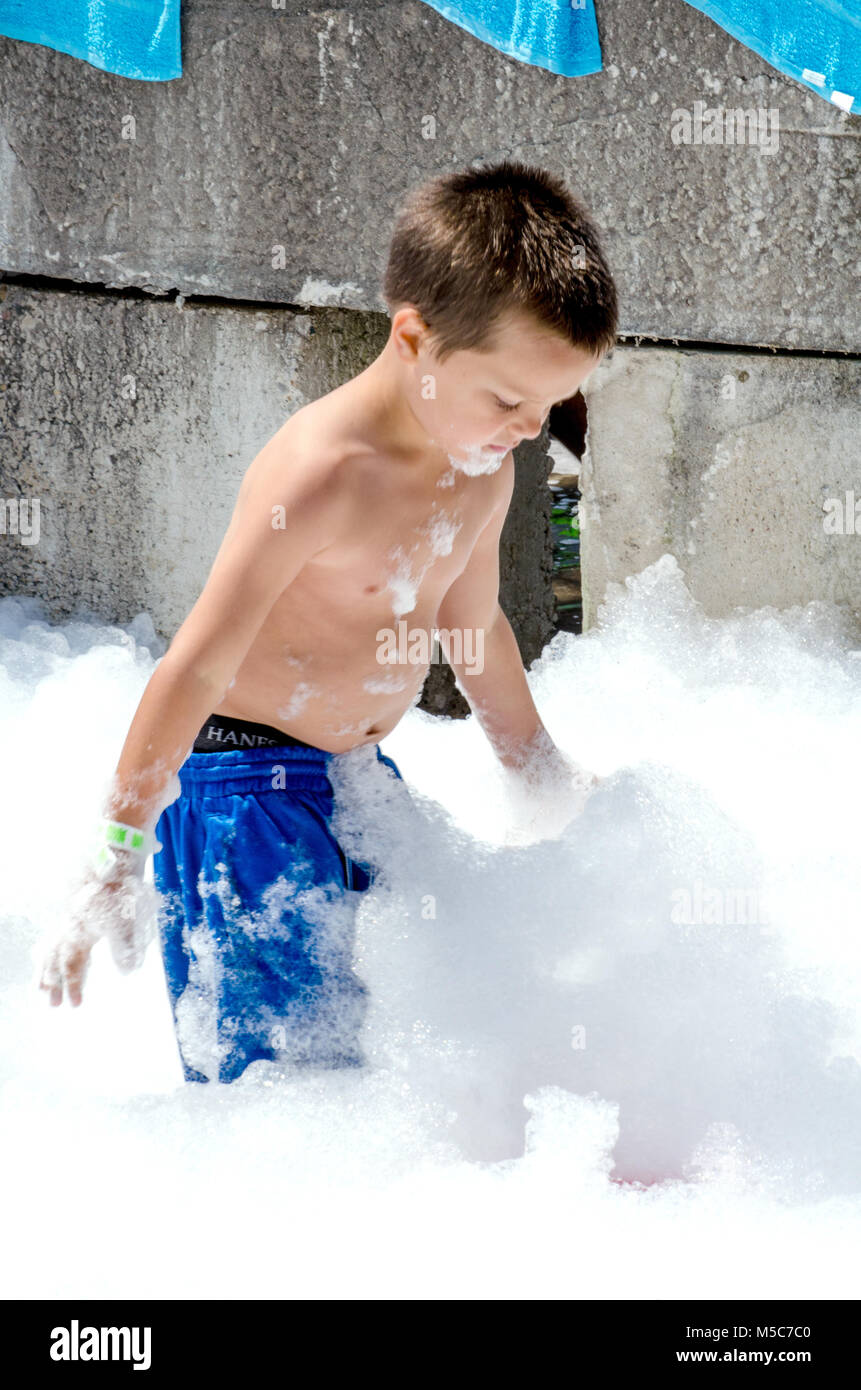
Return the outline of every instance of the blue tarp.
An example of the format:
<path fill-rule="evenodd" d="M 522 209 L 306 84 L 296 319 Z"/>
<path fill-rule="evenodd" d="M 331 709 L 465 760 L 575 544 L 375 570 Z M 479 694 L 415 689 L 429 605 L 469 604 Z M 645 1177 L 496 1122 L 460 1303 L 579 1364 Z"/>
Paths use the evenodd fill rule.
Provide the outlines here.
<path fill-rule="evenodd" d="M 861 0 L 738 0 L 687 0 L 691 4 L 778 69 L 848 111 L 861 111 Z M 576 76 L 601 71 L 602 59 L 593 0 L 515 0 L 424 0 L 442 15 L 506 55 L 561 75 Z"/>
<path fill-rule="evenodd" d="M 104 71 L 139 80 L 164 81 L 182 76 L 180 33 L 180 0 L 0 0 L 0 34 L 11 38 L 44 45 L 83 60 Z"/>
<path fill-rule="evenodd" d="M 691 5 L 711 18 L 739 41 L 757 53 L 778 69 L 844 109 L 856 113 L 861 111 L 861 0 L 778 0 L 687 0 Z"/>
<path fill-rule="evenodd" d="M 603 66 L 593 0 L 583 0 L 580 6 L 570 0 L 424 0 L 444 17 L 506 55 L 561 75 L 576 76 L 599 72 Z"/>
<path fill-rule="evenodd" d="M 141 80 L 162 81 L 181 76 L 180 0 L 0 0 L 0 34 L 58 49 L 111 73 Z M 749 0 L 686 0 L 775 67 L 847 111 L 861 112 L 861 0 Z M 424 0 L 443 16 L 508 56 L 561 75 L 576 76 L 600 72 L 603 64 L 593 0 Z"/>

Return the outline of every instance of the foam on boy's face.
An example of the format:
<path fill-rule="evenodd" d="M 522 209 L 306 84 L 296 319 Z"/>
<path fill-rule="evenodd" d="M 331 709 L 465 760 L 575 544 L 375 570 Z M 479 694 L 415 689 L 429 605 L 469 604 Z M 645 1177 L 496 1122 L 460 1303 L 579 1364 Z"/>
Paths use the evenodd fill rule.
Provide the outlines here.
<path fill-rule="evenodd" d="M 441 364 L 425 338 L 414 356 L 412 409 L 432 440 L 445 449 L 453 465 L 470 474 L 492 471 L 500 465 L 507 452 L 525 438 L 538 437 L 553 404 L 572 397 L 603 356 L 575 346 L 523 313 L 511 313 L 498 322 L 490 351 L 458 350 Z"/>

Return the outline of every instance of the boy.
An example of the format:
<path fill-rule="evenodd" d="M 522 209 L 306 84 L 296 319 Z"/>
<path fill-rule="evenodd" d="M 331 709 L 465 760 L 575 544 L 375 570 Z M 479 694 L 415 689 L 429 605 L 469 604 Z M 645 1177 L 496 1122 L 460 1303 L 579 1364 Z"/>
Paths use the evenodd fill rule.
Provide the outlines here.
<path fill-rule="evenodd" d="M 377 746 L 419 697 L 428 666 L 382 656 L 380 638 L 406 618 L 410 632 L 439 630 L 444 654 L 501 763 L 542 794 L 595 783 L 551 742 L 531 699 L 514 634 L 498 603 L 498 548 L 514 482 L 513 448 L 541 432 L 552 405 L 571 398 L 616 339 L 616 293 L 594 228 L 562 182 L 541 169 L 508 162 L 437 177 L 410 195 L 396 220 L 384 284 L 391 320 L 390 338 L 378 359 L 359 375 L 291 416 L 254 459 L 243 478 L 233 516 L 202 593 L 148 682 L 124 744 L 106 807 L 109 848 L 83 882 L 88 906 L 46 960 L 41 987 L 77 1006 L 93 942 L 106 933 L 120 966 L 137 963 L 128 904 L 150 849 L 161 902 L 159 933 L 185 1079 L 232 1081 L 255 1059 L 284 1057 L 331 1066 L 361 1064 L 357 1038 L 365 1008 L 364 987 L 351 971 L 351 892 L 367 889 L 375 868 L 350 861 L 332 832 L 333 774 L 361 746 L 401 777 Z M 483 662 L 459 659 L 479 648 Z"/>

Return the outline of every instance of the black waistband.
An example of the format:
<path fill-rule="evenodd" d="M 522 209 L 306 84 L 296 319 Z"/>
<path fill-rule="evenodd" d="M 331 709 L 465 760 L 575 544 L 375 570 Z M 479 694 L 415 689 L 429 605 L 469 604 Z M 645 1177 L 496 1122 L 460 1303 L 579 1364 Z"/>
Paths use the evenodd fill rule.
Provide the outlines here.
<path fill-rule="evenodd" d="M 220 751 L 229 751 L 234 749 L 290 745 L 305 747 L 312 746 L 274 727 L 214 713 L 203 725 L 193 745 L 193 752 Z"/>

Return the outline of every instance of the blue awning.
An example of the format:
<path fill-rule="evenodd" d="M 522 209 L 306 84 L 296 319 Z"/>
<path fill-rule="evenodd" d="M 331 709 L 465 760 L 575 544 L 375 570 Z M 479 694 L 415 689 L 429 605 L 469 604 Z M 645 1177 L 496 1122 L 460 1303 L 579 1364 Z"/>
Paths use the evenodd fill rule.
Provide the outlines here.
<path fill-rule="evenodd" d="M 424 0 L 444 17 L 505 54 L 522 62 L 541 67 L 560 75 L 577 76 L 599 72 L 603 66 L 593 0 L 582 0 L 581 5 L 568 0 Z"/>
<path fill-rule="evenodd" d="M 104 71 L 139 80 L 164 81 L 182 76 L 180 33 L 180 0 L 0 0 L 0 34 L 11 38 L 44 45 L 83 60 Z"/>

